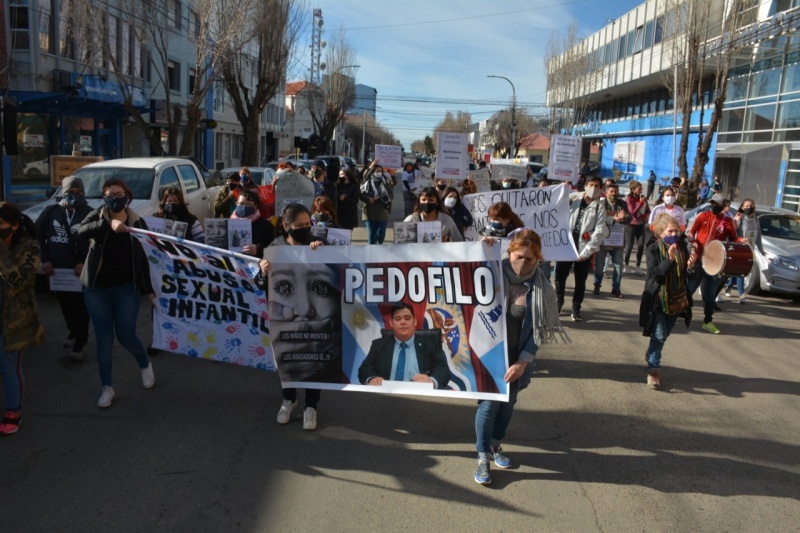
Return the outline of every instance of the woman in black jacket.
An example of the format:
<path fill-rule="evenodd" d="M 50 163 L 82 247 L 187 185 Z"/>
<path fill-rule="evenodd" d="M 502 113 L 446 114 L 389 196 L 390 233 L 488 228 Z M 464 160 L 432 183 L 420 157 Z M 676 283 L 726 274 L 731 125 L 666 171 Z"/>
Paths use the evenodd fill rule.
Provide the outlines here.
<path fill-rule="evenodd" d="M 252 244 L 244 246 L 243 253 L 257 257 L 263 257 L 263 250 L 272 243 L 275 237 L 274 227 L 271 222 L 262 216 L 259 208 L 260 198 L 258 192 L 253 189 L 246 189 L 241 191 L 237 200 L 236 206 L 230 218 L 233 219 L 247 219 L 251 221 L 252 237 Z"/>
<path fill-rule="evenodd" d="M 140 367 L 143 387 L 147 389 L 153 387 L 155 380 L 153 369 L 143 345 L 135 332 L 140 302 L 140 293 L 148 294 L 151 299 L 155 297 L 150 278 L 149 264 L 143 249 L 138 240 L 129 234 L 128 227 L 147 229 L 145 222 L 139 215 L 127 206 L 134 196 L 123 180 L 109 179 L 102 187 L 104 206 L 93 211 L 82 222 L 78 230 L 79 238 L 90 240 L 89 250 L 85 265 L 81 273 L 85 301 L 96 335 L 97 357 L 102 389 L 97 405 L 102 408 L 110 407 L 115 396 L 112 381 L 112 350 L 115 333 L 120 344 L 132 354 Z"/>
<path fill-rule="evenodd" d="M 643 335 L 651 338 L 645 356 L 648 367 L 647 384 L 650 388 L 659 390 L 661 386 L 660 364 L 663 347 L 679 316 L 684 315 L 688 327 L 690 322 L 692 301 L 687 282 L 688 278 L 694 276 L 695 256 L 689 253 L 685 239 L 681 239 L 681 234 L 678 221 L 666 212 L 656 217 L 653 224 L 657 239 L 648 246 L 646 253 L 648 277 L 646 281 L 640 304 L 640 325 L 644 328 Z"/>
<path fill-rule="evenodd" d="M 449 214 L 455 223 L 462 237 L 467 229 L 473 224 L 473 217 L 462 201 L 457 189 L 453 187 L 447 187 L 444 191 L 442 195 L 443 204 Z"/>
<path fill-rule="evenodd" d="M 351 230 L 358 226 L 358 216 L 359 186 L 355 174 L 349 169 L 340 169 L 337 184 L 338 203 L 337 210 L 339 224 L 342 228 Z"/>

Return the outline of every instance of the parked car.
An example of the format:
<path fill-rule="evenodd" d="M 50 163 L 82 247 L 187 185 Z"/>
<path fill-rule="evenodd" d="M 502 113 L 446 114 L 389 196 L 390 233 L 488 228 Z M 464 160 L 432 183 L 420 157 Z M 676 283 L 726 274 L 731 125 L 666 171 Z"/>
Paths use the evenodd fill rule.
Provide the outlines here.
<path fill-rule="evenodd" d="M 358 172 L 358 167 L 357 163 L 354 158 L 349 157 L 345 157 L 344 159 L 346 163 L 348 168 L 353 172 L 357 174 Z"/>
<path fill-rule="evenodd" d="M 749 294 L 757 294 L 762 291 L 767 291 L 795 296 L 800 295 L 800 214 L 785 209 L 762 205 L 756 205 L 756 214 L 761 229 L 764 254 L 754 250 L 754 268 L 744 281 L 745 291 Z M 687 224 L 691 224 L 699 213 L 709 210 L 711 206 L 708 203 L 687 212 Z M 740 202 L 732 202 L 730 211 L 735 213 L 739 209 Z"/>
<path fill-rule="evenodd" d="M 50 173 L 50 163 L 49 157 L 46 159 L 34 161 L 24 164 L 23 171 L 28 178 L 34 179 L 38 179 L 44 176 L 49 177 Z"/>
<path fill-rule="evenodd" d="M 264 185 L 270 185 L 275 175 L 275 169 L 268 167 L 248 167 L 252 178 L 259 186 Z M 223 184 L 228 174 L 232 172 L 239 172 L 242 167 L 231 167 L 218 170 L 215 174 L 219 176 L 221 180 Z"/>
<path fill-rule="evenodd" d="M 102 206 L 102 186 L 108 179 L 118 178 L 124 181 L 132 191 L 134 197 L 130 205 L 139 215 L 153 215 L 158 209 L 162 193 L 169 187 L 180 187 L 190 211 L 202 221 L 207 217 L 213 217 L 213 202 L 219 187 L 208 188 L 200 171 L 194 163 L 186 158 L 170 157 L 150 157 L 146 158 L 122 158 L 93 163 L 78 169 L 74 175 L 82 179 L 85 187 L 85 195 L 89 204 L 94 208 Z M 60 201 L 62 194 L 60 186 L 50 198 L 26 210 L 26 214 L 35 221 L 44 209 L 56 201 Z"/>
<path fill-rule="evenodd" d="M 535 162 L 528 162 L 527 164 L 528 168 L 531 172 L 531 176 L 538 177 L 541 171 L 547 168 L 547 166 L 541 163 Z"/>
<path fill-rule="evenodd" d="M 348 167 L 344 157 L 336 155 L 321 155 L 323 156 L 318 156 L 312 159 L 311 161 L 321 159 L 326 163 L 326 170 L 327 180 L 335 182 L 338 178 L 338 173 L 341 168 Z"/>

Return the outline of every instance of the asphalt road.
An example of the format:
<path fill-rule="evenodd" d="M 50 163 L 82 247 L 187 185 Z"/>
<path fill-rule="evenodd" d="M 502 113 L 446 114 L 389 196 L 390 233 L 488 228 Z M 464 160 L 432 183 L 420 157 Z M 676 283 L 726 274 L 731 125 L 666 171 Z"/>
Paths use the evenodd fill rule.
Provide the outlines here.
<path fill-rule="evenodd" d="M 520 397 L 504 448 L 515 463 L 509 471 L 494 470 L 490 487 L 474 483 L 474 401 L 323 392 L 317 432 L 302 431 L 300 416 L 284 427 L 274 421 L 282 397 L 276 374 L 167 354 L 153 357 L 157 386 L 144 391 L 134 359 L 117 345 L 114 364 L 116 400 L 109 410 L 95 406 L 100 390 L 95 357 L 79 362 L 69 361 L 61 344 L 66 332 L 55 298 L 40 294 L 40 309 L 48 334 L 47 344 L 26 354 L 27 395 L 21 432 L 0 440 L 0 531 L 372 531 L 376 530 L 487 531 L 797 531 L 800 520 L 800 366 L 800 304 L 776 297 L 751 297 L 746 305 L 726 302 L 714 321 L 723 333 L 716 336 L 679 324 L 664 349 L 662 393 L 646 389 L 644 355 L 647 339 L 641 336 L 636 317 L 643 278 L 630 276 L 623 281 L 624 300 L 611 299 L 607 280 L 601 296 L 586 295 L 583 323 L 566 322 L 574 343 L 540 349 L 535 381 Z M 143 304 L 138 325 L 142 337 L 150 338 L 149 312 Z"/>

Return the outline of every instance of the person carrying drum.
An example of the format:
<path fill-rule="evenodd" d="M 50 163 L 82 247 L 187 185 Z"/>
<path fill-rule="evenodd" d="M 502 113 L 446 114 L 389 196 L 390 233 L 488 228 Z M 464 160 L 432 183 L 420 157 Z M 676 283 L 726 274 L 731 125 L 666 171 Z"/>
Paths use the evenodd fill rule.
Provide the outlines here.
<path fill-rule="evenodd" d="M 690 258 L 695 260 L 702 266 L 704 250 L 709 243 L 715 240 L 720 241 L 747 242 L 747 238 L 738 238 L 732 218 L 724 215 L 724 197 L 717 192 L 710 200 L 711 210 L 698 215 L 687 230 L 686 234 L 692 244 L 692 249 Z M 706 268 L 700 269 L 697 276 L 689 282 L 689 293 L 693 294 L 699 286 L 702 292 L 704 315 L 702 329 L 714 334 L 720 334 L 719 330 L 712 322 L 717 291 L 720 281 L 717 275 L 709 274 Z"/>

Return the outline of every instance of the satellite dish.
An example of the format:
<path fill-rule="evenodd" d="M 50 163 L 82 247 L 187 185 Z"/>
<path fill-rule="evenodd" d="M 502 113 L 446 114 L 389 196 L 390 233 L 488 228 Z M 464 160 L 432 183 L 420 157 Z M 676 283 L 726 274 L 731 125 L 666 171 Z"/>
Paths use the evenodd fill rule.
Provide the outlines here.
<path fill-rule="evenodd" d="M 324 20 L 320 18 L 318 22 L 318 26 L 321 27 L 324 25 Z"/>
<path fill-rule="evenodd" d="M 323 63 L 320 63 L 319 68 L 320 71 L 324 71 L 325 70 L 327 66 L 325 62 L 321 62 Z"/>
<path fill-rule="evenodd" d="M 321 40 L 320 43 L 320 48 L 325 48 L 326 46 L 326 42 L 323 40 Z"/>

